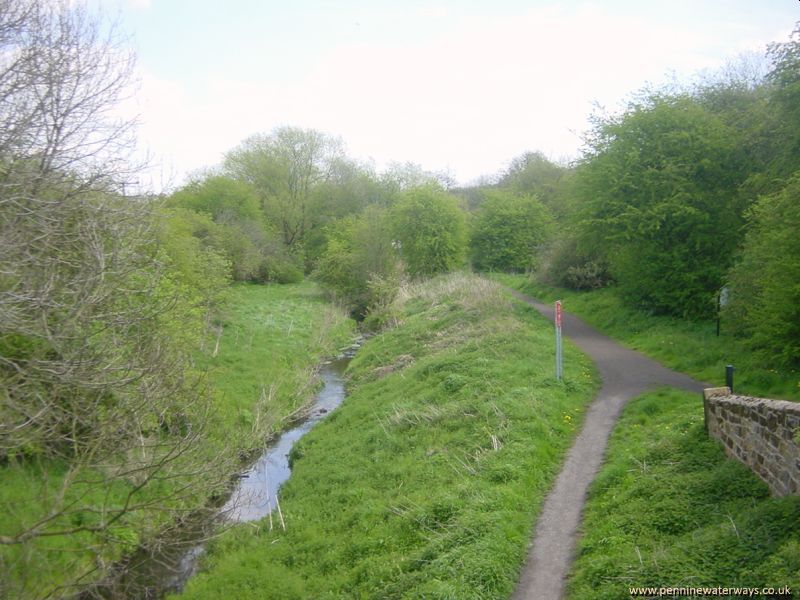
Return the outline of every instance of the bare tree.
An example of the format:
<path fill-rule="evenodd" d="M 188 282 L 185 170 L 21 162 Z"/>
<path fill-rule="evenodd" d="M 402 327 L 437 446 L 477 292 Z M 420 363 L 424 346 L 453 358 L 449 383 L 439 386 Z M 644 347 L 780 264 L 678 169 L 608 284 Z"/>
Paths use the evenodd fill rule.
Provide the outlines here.
<path fill-rule="evenodd" d="M 127 158 L 132 146 L 133 122 L 114 119 L 112 109 L 128 91 L 134 61 L 113 31 L 79 3 L 41 0 L 0 0 L 0 485 L 4 489 L 0 535 L 0 596 L 33 597 L 64 593 L 100 577 L 114 558 L 153 537 L 158 527 L 194 505 L 223 484 L 225 467 L 216 468 L 203 445 L 209 407 L 199 381 L 187 375 L 187 357 L 179 346 L 193 344 L 192 332 L 154 242 L 150 204 L 119 194 L 132 171 Z"/>

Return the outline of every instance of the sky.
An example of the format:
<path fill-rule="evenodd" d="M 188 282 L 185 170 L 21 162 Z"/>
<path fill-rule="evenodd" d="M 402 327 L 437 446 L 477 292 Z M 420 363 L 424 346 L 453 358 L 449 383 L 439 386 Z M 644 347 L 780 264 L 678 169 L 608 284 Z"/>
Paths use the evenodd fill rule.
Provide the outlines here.
<path fill-rule="evenodd" d="M 578 158 L 589 117 L 598 106 L 615 112 L 642 86 L 689 80 L 699 72 L 717 70 L 743 53 L 762 55 L 769 41 L 787 41 L 800 16 L 798 0 L 639 0 L 549 1 L 527 0 L 396 1 L 368 0 L 99 0 L 107 16 L 115 19 L 137 55 L 137 93 L 119 110 L 139 116 L 139 146 L 149 154 L 153 167 L 143 175 L 143 185 L 157 191 L 181 185 L 189 174 L 218 165 L 225 154 L 249 136 L 287 125 L 316 129 L 341 138 L 349 156 L 381 170 L 393 162 L 415 162 L 427 170 L 445 172 L 463 185 L 499 172 L 524 151 L 540 151 L 555 161 Z"/>

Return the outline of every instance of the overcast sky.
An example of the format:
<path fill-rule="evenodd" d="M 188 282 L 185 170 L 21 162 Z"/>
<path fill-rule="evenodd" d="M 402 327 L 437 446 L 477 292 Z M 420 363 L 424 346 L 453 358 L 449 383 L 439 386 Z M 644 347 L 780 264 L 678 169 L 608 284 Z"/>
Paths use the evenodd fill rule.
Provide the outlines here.
<path fill-rule="evenodd" d="M 647 83 L 659 85 L 675 77 L 684 82 L 701 69 L 715 69 L 745 51 L 762 52 L 769 41 L 786 41 L 800 15 L 798 0 L 600 0 L 581 2 L 494 0 L 477 1 L 285 0 L 101 0 L 109 14 L 118 18 L 137 52 L 140 88 L 129 109 L 140 115 L 140 140 L 156 161 L 152 185 L 179 185 L 190 171 L 218 164 L 223 154 L 249 135 L 287 125 L 314 128 L 342 138 L 350 156 L 383 167 L 391 161 L 412 161 L 430 170 L 447 171 L 461 183 L 498 172 L 518 153 L 538 149 L 554 159 L 578 157 L 582 135 L 595 102 L 612 110 Z"/>

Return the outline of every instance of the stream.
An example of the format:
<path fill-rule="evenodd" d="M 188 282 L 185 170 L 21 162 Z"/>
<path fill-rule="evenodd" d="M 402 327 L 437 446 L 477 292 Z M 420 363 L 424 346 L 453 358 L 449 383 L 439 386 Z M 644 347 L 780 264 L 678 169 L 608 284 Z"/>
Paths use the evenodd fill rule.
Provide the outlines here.
<path fill-rule="evenodd" d="M 119 578 L 94 590 L 94 594 L 80 597 L 132 597 L 155 600 L 169 593 L 180 592 L 188 581 L 196 572 L 207 541 L 225 524 L 253 521 L 266 517 L 279 507 L 278 490 L 291 474 L 288 455 L 296 442 L 339 405 L 345 398 L 344 371 L 363 340 L 359 340 L 336 359 L 323 363 L 318 374 L 323 384 L 322 389 L 317 393 L 306 417 L 267 446 L 259 458 L 246 470 L 241 473 L 229 497 L 221 507 L 207 511 L 179 527 L 176 532 L 177 540 L 154 553 L 141 552 L 129 557 Z M 282 515 L 273 515 L 274 526 L 280 527 Z"/>
<path fill-rule="evenodd" d="M 295 443 L 342 402 L 345 395 L 343 375 L 350 358 L 343 357 L 323 365 L 319 374 L 324 386 L 317 394 L 309 416 L 295 427 L 283 433 L 242 476 L 237 487 L 221 511 L 227 520 L 237 522 L 251 521 L 263 518 L 275 509 L 278 489 L 289 477 L 291 473 L 288 456 Z"/>

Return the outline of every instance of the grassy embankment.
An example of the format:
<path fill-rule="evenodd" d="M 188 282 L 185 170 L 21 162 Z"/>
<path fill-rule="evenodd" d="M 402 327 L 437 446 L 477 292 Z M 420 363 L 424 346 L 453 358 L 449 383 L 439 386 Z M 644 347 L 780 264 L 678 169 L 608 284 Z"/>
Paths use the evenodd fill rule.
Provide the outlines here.
<path fill-rule="evenodd" d="M 197 368 L 207 371 L 216 410 L 207 423 L 208 435 L 205 447 L 196 449 L 199 459 L 214 462 L 212 454 L 219 452 L 244 453 L 263 444 L 264 435 L 281 428 L 312 396 L 314 368 L 324 356 L 332 354 L 351 337 L 352 324 L 341 311 L 325 304 L 313 283 L 281 286 L 236 285 L 232 287 L 221 317 L 223 327 L 216 356 L 212 356 L 217 340 L 213 336 L 196 355 Z M 136 547 L 144 530 L 157 530 L 164 523 L 154 522 L 152 513 L 130 513 L 106 532 L 95 533 L 84 532 L 40 538 L 22 545 L 0 545 L 0 597 L 42 598 L 78 573 L 87 573 L 85 581 L 103 575 L 98 565 L 110 563 Z M 67 463 L 38 461 L 20 462 L 13 461 L 0 468 L 0 527 L 1 532 L 13 532 L 45 511 L 60 488 L 60 481 L 69 475 Z M 84 475 L 85 483 L 79 481 L 69 487 L 65 504 L 75 501 L 90 507 L 114 507 L 122 504 L 136 482 L 119 479 L 110 487 L 92 484 L 92 478 Z M 134 500 L 145 504 L 153 498 L 171 497 L 167 482 L 140 491 Z M 81 524 L 81 519 L 94 517 L 93 513 L 74 513 L 67 519 L 56 520 L 50 527 L 68 529 Z M 204 503 L 202 496 L 182 499 L 185 507 Z"/>
<path fill-rule="evenodd" d="M 767 487 L 744 466 L 725 457 L 718 443 L 704 435 L 702 406 L 697 395 L 673 390 L 660 390 L 635 399 L 627 406 L 611 437 L 603 468 L 590 489 L 582 528 L 584 532 L 569 587 L 571 598 L 630 598 L 628 587 L 689 587 L 716 586 L 773 587 L 790 586 L 800 598 L 800 498 L 771 499 Z M 718 385 L 727 363 L 737 364 L 736 391 L 792 399 L 800 398 L 796 373 L 772 370 L 725 331 L 717 339 L 715 323 L 692 323 L 665 317 L 655 317 L 624 307 L 612 289 L 581 293 L 555 289 L 532 282 L 527 277 L 500 275 L 497 280 L 545 301 L 563 299 L 565 310 L 572 311 L 602 331 L 672 367 Z"/>
<path fill-rule="evenodd" d="M 228 302 L 221 312 L 222 333 L 218 340 L 210 336 L 198 358 L 198 367 L 208 372 L 218 410 L 214 433 L 230 444 L 233 438 L 243 450 L 261 446 L 266 437 L 284 428 L 311 401 L 316 381 L 313 375 L 322 358 L 336 354 L 338 349 L 349 341 L 353 333 L 353 322 L 345 317 L 344 311 L 325 302 L 315 284 L 305 281 L 299 284 L 269 285 L 239 284 L 232 286 Z M 218 342 L 218 354 L 213 355 Z"/>
<path fill-rule="evenodd" d="M 742 464 L 726 458 L 717 442 L 708 438 L 703 430 L 703 416 L 696 394 L 664 390 L 645 395 L 629 403 L 612 435 L 604 465 L 590 489 L 578 555 L 569 584 L 570 598 L 629 599 L 628 587 L 725 587 L 792 588 L 795 598 L 800 598 L 800 497 L 770 498 L 767 487 Z"/>
<path fill-rule="evenodd" d="M 523 275 L 494 274 L 494 278 L 508 286 L 544 301 L 562 300 L 565 311 L 575 314 L 604 333 L 633 349 L 643 352 L 671 368 L 715 385 L 724 385 L 725 364 L 735 365 L 735 390 L 740 393 L 791 400 L 800 400 L 800 374 L 794 370 L 783 371 L 770 366 L 764 359 L 746 348 L 741 340 L 727 333 L 723 320 L 720 337 L 716 337 L 716 321 L 692 322 L 670 317 L 649 315 L 625 306 L 612 287 L 589 292 L 578 292 L 545 286 Z"/>
<path fill-rule="evenodd" d="M 556 382 L 553 375 L 553 341 L 551 327 L 528 307 L 512 304 L 494 284 L 473 276 L 454 275 L 415 286 L 398 300 L 399 326 L 369 340 L 349 366 L 349 397 L 334 413 L 303 438 L 293 452 L 293 475 L 282 489 L 281 503 L 287 528 L 270 530 L 267 522 L 234 528 L 213 544 L 202 572 L 191 581 L 182 598 L 423 598 L 494 599 L 510 595 L 526 553 L 531 526 L 597 386 L 590 362 L 568 343 L 565 382 Z"/>

